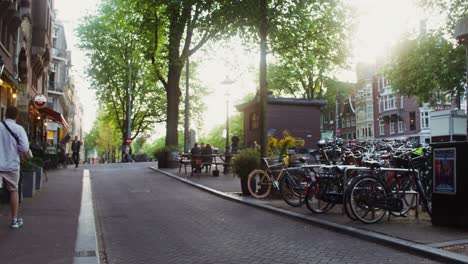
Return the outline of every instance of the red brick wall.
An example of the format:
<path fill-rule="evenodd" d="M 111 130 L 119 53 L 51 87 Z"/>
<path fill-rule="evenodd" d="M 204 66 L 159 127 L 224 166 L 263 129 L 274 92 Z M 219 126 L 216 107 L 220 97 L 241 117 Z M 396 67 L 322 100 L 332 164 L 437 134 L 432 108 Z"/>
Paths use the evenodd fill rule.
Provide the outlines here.
<path fill-rule="evenodd" d="M 315 148 L 316 144 L 320 137 L 320 110 L 319 106 L 288 105 L 268 104 L 267 113 L 267 122 L 268 132 L 272 132 L 274 137 L 281 138 L 283 131 L 288 130 L 295 138 L 301 138 L 305 140 L 305 147 L 310 148 Z M 253 112 L 259 112 L 259 105 L 253 105 L 244 109 L 244 138 L 245 146 L 252 146 L 254 141 L 259 142 L 259 128 L 250 130 L 250 117 Z M 306 136 L 311 135 L 311 137 Z"/>

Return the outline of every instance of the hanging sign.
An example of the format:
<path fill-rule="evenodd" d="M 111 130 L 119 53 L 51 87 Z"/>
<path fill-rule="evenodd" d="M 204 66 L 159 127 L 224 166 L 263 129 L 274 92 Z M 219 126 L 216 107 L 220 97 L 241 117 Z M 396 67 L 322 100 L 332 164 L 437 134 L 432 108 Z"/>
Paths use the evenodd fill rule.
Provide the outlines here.
<path fill-rule="evenodd" d="M 39 109 L 45 107 L 47 103 L 47 98 L 46 96 L 42 94 L 37 94 L 39 95 L 36 95 L 33 102 L 35 107 Z"/>

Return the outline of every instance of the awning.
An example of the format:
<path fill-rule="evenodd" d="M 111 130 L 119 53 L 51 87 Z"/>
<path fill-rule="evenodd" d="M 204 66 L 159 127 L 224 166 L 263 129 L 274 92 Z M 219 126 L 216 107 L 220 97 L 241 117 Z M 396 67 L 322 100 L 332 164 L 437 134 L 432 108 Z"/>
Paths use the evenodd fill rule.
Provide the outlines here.
<path fill-rule="evenodd" d="M 68 131 L 69 127 L 68 124 L 61 113 L 55 111 L 47 107 L 46 107 L 39 109 L 39 111 L 47 115 L 52 121 L 56 122 L 61 123 L 64 129 Z"/>

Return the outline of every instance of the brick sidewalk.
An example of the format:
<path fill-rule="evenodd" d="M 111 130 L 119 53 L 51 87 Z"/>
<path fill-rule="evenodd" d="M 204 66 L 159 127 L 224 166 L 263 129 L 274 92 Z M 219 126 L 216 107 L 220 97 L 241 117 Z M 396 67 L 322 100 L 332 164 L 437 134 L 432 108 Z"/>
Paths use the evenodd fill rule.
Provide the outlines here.
<path fill-rule="evenodd" d="M 82 169 L 74 169 L 70 165 L 68 169 L 59 169 L 48 171 L 48 182 L 43 182 L 42 189 L 36 192 L 33 198 L 24 198 L 20 208 L 20 216 L 24 218 L 24 224 L 22 228 L 15 230 L 9 228 L 9 205 L 0 205 L 0 255 L 2 260 L 6 260 L 10 264 L 16 263 L 20 264 L 29 263 L 72 263 L 75 252 L 76 233 L 81 201 L 82 175 Z"/>
<path fill-rule="evenodd" d="M 337 205 L 333 210 L 324 214 L 315 214 L 311 212 L 304 206 L 298 208 L 294 208 L 288 205 L 281 199 L 272 199 L 258 200 L 248 197 L 243 197 L 243 199 L 250 199 L 279 208 L 308 216 L 312 216 L 322 220 L 340 224 L 357 228 L 364 230 L 399 238 L 419 244 L 426 245 L 439 244 L 439 249 L 442 242 L 443 243 L 455 245 L 443 247 L 443 248 L 460 254 L 464 254 L 468 255 L 468 230 L 444 227 L 433 226 L 428 215 L 420 211 L 418 219 L 414 217 L 414 214 L 405 218 L 398 217 L 392 217 L 388 221 L 386 217 L 378 223 L 374 224 L 364 224 L 360 222 L 350 220 L 346 215 L 342 213 L 341 206 Z M 221 172 L 219 177 L 214 177 L 209 174 L 202 174 L 199 176 L 191 176 L 183 172 L 179 173 L 178 169 L 163 169 L 164 171 L 176 176 L 187 179 L 194 182 L 219 191 L 227 193 L 232 193 L 240 195 L 240 180 L 231 174 L 225 175 Z"/>

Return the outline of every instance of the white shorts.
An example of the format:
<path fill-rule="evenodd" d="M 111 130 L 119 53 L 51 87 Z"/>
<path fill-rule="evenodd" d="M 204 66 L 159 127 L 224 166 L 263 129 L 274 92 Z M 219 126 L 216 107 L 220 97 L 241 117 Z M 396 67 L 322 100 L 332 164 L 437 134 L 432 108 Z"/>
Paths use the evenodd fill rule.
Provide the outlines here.
<path fill-rule="evenodd" d="M 2 178 L 6 180 L 6 187 L 10 192 L 14 191 L 18 191 L 19 175 L 19 171 L 0 171 L 0 179 Z M 3 182 L 3 181 L 0 180 L 0 187 L 2 186 Z"/>

